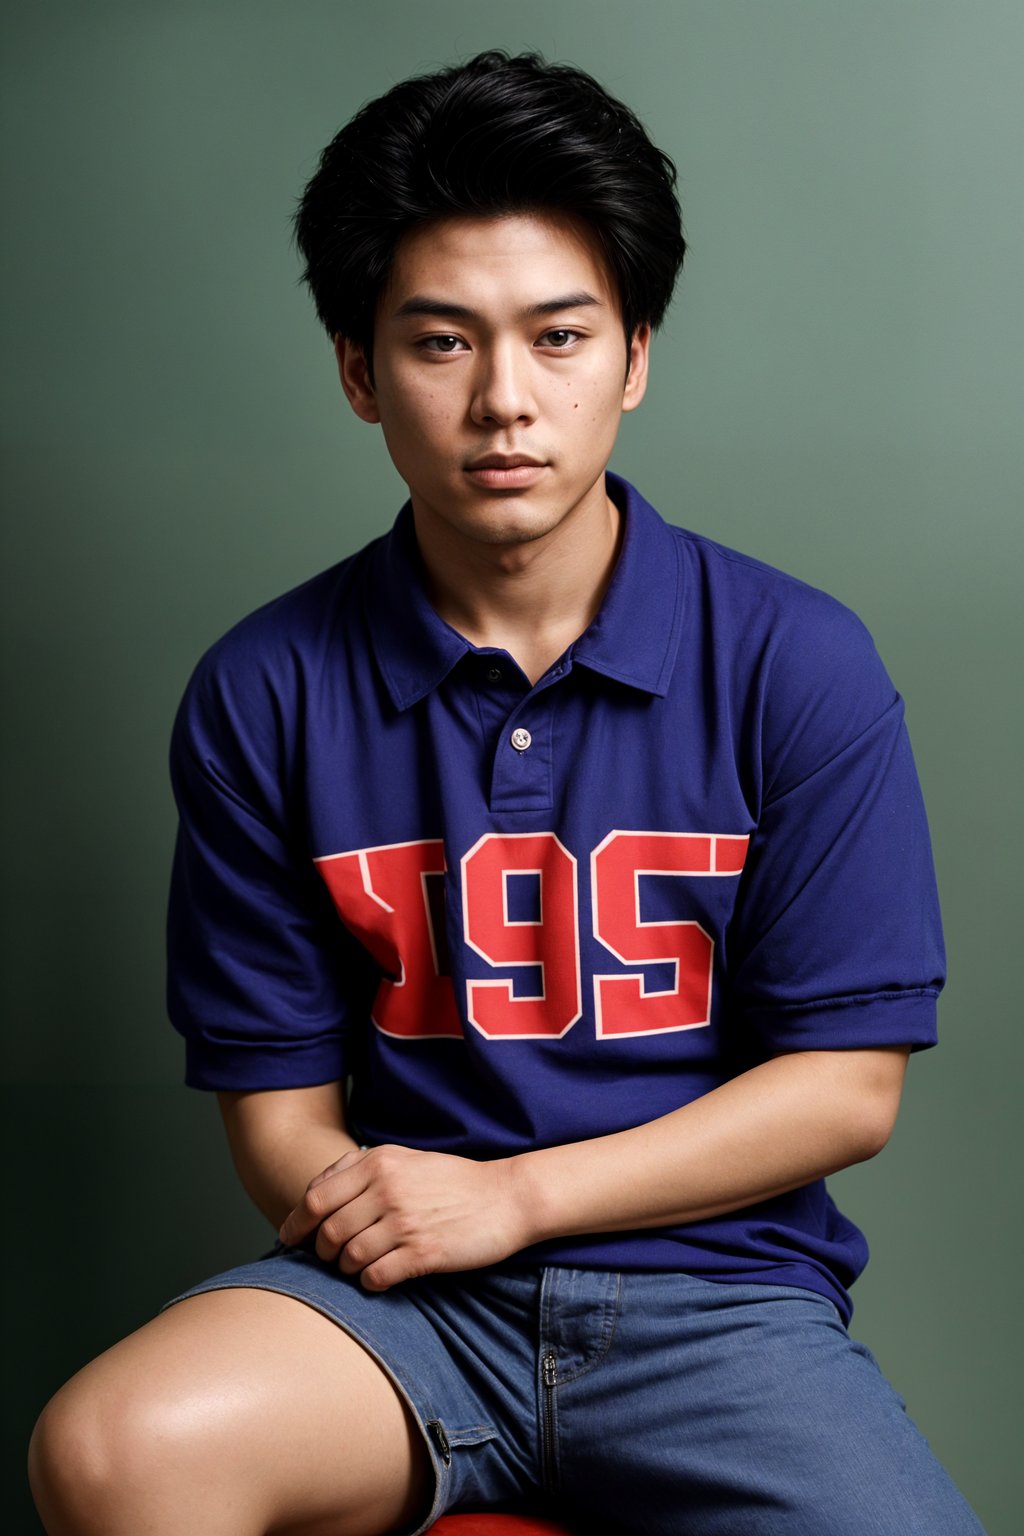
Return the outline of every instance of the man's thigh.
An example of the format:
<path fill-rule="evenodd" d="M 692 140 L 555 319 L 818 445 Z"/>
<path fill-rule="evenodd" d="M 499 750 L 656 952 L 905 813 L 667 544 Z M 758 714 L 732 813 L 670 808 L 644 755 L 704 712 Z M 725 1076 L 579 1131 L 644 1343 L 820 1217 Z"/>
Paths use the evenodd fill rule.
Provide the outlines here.
<path fill-rule="evenodd" d="M 222 1289 L 184 1299 L 94 1360 L 67 1383 L 43 1412 L 34 1439 L 31 1461 L 34 1492 L 48 1530 L 249 1532 L 300 1529 L 305 1533 L 413 1530 L 431 1508 L 433 1479 L 430 1455 L 415 1416 L 386 1373 L 362 1346 L 316 1311 L 288 1296 L 256 1289 Z"/>
<path fill-rule="evenodd" d="M 553 1480 L 571 1507 L 588 1508 L 606 1531 L 677 1536 L 822 1536 L 980 1536 L 981 1527 L 864 1345 L 851 1339 L 830 1301 L 798 1287 L 712 1283 L 684 1275 L 621 1275 L 613 1313 L 599 1277 L 584 1280 L 582 1289 L 550 1271 L 542 1316 L 556 1384 L 549 1396 Z"/>
<path fill-rule="evenodd" d="M 163 1315 L 169 1316 L 195 1297 L 241 1287 L 278 1293 L 329 1319 L 333 1332 L 351 1336 L 376 1364 L 408 1408 L 408 1421 L 426 1448 L 431 1473 L 423 1529 L 447 1509 L 496 1507 L 529 1494 L 536 1484 L 536 1305 L 541 1273 L 506 1272 L 502 1266 L 480 1272 L 423 1276 L 379 1293 L 365 1291 L 356 1277 L 345 1275 L 307 1251 L 276 1245 L 272 1254 L 205 1280 L 171 1304 Z"/>

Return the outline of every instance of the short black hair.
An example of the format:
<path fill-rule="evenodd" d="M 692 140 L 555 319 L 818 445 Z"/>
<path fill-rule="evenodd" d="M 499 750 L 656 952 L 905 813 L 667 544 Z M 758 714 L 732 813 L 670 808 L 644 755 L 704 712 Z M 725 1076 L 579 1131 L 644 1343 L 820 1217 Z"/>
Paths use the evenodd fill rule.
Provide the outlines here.
<path fill-rule="evenodd" d="M 462 64 L 402 81 L 381 97 L 367 102 L 327 145 L 294 213 L 294 231 L 318 317 L 331 339 L 338 333 L 360 346 L 372 371 L 373 320 L 400 239 L 414 228 L 447 217 L 554 212 L 580 218 L 594 230 L 616 285 L 628 345 L 640 325 L 659 326 L 667 309 L 686 250 L 672 160 L 653 144 L 635 114 L 583 71 L 567 64 L 549 64 L 538 54 L 488 50 Z"/>

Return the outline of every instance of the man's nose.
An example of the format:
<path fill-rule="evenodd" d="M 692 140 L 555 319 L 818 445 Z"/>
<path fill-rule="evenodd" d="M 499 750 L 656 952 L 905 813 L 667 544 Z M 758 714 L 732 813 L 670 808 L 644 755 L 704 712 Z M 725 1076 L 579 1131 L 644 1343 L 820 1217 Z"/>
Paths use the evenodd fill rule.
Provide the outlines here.
<path fill-rule="evenodd" d="M 517 421 L 532 421 L 537 413 L 530 375 L 529 360 L 520 355 L 521 344 L 517 347 L 511 345 L 490 347 L 478 354 L 472 414 L 475 421 L 509 425 Z"/>

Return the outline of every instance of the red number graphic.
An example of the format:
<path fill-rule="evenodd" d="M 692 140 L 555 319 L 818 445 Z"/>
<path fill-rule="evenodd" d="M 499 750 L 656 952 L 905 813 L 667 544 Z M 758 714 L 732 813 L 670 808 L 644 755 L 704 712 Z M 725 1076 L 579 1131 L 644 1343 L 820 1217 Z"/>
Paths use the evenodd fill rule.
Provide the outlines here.
<path fill-rule="evenodd" d="M 484 835 L 462 859 L 463 907 L 466 943 L 494 967 L 534 966 L 541 970 L 541 996 L 516 997 L 509 979 L 467 982 L 469 1019 L 485 1036 L 506 1038 L 561 1037 L 581 1015 L 581 996 L 576 879 L 576 861 L 553 833 Z M 539 879 L 540 919 L 531 921 L 509 919 L 507 879 L 510 874 L 533 874 Z"/>
<path fill-rule="evenodd" d="M 386 1034 L 404 1037 L 463 1036 L 450 977 L 440 975 L 437 944 L 429 907 L 427 876 L 443 873 L 446 867 L 441 839 L 376 847 L 322 858 L 316 861 L 343 922 L 362 942 L 387 975 L 379 986 L 371 1015 L 376 1026 Z"/>
<path fill-rule="evenodd" d="M 465 943 L 497 970 L 528 966 L 540 971 L 540 996 L 516 996 L 509 977 L 467 981 L 467 1016 L 485 1037 L 508 1039 L 564 1036 L 582 1014 L 576 860 L 552 832 L 529 834 L 485 834 L 461 860 Z M 595 1023 L 599 1039 L 699 1027 L 709 1024 L 714 944 L 698 921 L 642 921 L 640 914 L 640 878 L 645 875 L 733 876 L 742 870 L 748 843 L 746 836 L 612 831 L 591 854 L 594 937 L 625 966 L 672 964 L 672 986 L 649 992 L 643 970 L 594 975 Z M 385 1034 L 404 1038 L 461 1037 L 463 1032 L 450 975 L 442 975 L 427 881 L 446 872 L 443 843 L 440 839 L 381 846 L 316 859 L 341 919 L 385 971 L 372 1008 L 372 1021 Z M 534 875 L 540 895 L 537 917 L 510 917 L 509 878 Z"/>
<path fill-rule="evenodd" d="M 648 992 L 644 974 L 635 970 L 625 975 L 594 974 L 595 1029 L 599 1038 L 701 1027 L 710 1022 L 713 940 L 696 921 L 644 922 L 640 916 L 640 877 L 645 874 L 736 875 L 743 866 L 748 841 L 747 837 L 612 831 L 591 854 L 594 932 L 599 941 L 625 965 L 672 963 L 674 980 L 670 990 Z"/>

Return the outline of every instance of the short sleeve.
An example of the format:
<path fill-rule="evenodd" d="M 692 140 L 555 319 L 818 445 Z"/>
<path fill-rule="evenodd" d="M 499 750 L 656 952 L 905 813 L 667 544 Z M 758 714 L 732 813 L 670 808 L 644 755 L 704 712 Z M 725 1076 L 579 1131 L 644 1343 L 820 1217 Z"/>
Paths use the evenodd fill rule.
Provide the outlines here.
<path fill-rule="evenodd" d="M 186 1083 L 206 1089 L 252 1089 L 309 1086 L 346 1077 L 354 1032 L 367 1021 L 374 983 L 372 961 L 338 921 L 305 844 L 301 817 L 288 790 L 290 751 L 279 702 L 270 698 L 266 678 L 253 674 L 230 677 L 209 657 L 200 664 L 178 712 L 172 739 L 171 774 L 179 818 L 168 913 L 168 1013 L 186 1042 Z"/>
<path fill-rule="evenodd" d="M 801 635 L 785 637 L 773 662 L 764 727 L 764 798 L 742 879 L 730 943 L 731 996 L 746 1026 L 769 1053 L 803 1049 L 854 1049 L 908 1044 L 914 1051 L 936 1044 L 936 1000 L 945 980 L 945 960 L 928 825 L 900 699 L 862 625 L 848 610 L 831 603 Z"/>

